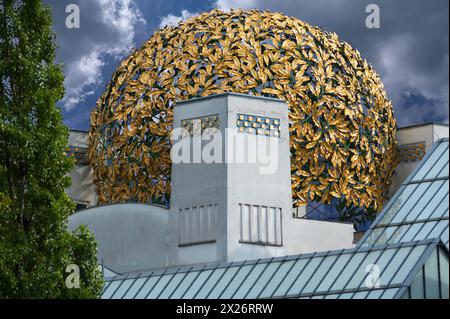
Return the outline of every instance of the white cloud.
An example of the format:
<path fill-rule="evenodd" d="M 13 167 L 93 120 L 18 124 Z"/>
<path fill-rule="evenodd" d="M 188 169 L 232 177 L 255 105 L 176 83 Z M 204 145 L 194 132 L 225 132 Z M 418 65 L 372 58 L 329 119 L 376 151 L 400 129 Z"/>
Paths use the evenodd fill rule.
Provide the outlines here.
<path fill-rule="evenodd" d="M 178 23 L 196 15 L 197 15 L 197 13 L 193 13 L 187 10 L 182 10 L 181 12 L 181 16 L 177 16 L 172 14 L 168 14 L 167 16 L 161 17 L 161 21 L 159 27 L 159 28 L 163 28 L 166 26 L 174 26 L 178 24 Z"/>
<path fill-rule="evenodd" d="M 61 104 L 68 110 L 83 102 L 86 98 L 94 93 L 94 87 L 100 84 L 102 77 L 102 69 L 105 64 L 104 59 L 108 56 L 116 60 L 120 59 L 130 52 L 134 44 L 135 27 L 141 23 L 146 23 L 141 11 L 137 8 L 133 0 L 79 0 L 81 16 L 81 28 L 82 36 L 71 41 L 65 40 L 66 47 L 62 46 L 62 54 L 65 65 L 65 83 L 66 94 Z"/>
<path fill-rule="evenodd" d="M 102 73 L 101 70 L 104 65 L 101 55 L 105 51 L 99 50 L 97 51 L 93 51 L 89 54 L 81 57 L 78 61 L 74 61 L 66 66 L 65 70 L 66 76 L 64 84 L 66 89 L 66 94 L 62 102 L 65 108 L 69 110 L 71 109 L 79 103 L 83 101 L 90 95 L 94 93 L 90 88 L 91 86 L 100 84 L 100 77 Z"/>

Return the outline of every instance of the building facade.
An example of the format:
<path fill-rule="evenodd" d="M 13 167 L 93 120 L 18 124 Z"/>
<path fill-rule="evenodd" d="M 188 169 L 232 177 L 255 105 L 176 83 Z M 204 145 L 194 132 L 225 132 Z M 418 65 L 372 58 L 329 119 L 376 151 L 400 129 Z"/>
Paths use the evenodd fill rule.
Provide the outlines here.
<path fill-rule="evenodd" d="M 178 146 L 180 161 L 172 164 L 172 198 L 169 206 L 131 202 L 97 206 L 92 174 L 86 158 L 87 133 L 71 131 L 70 152 L 76 156 L 77 164 L 71 175 L 74 182 L 68 192 L 82 209 L 69 218 L 69 229 L 86 224 L 93 232 L 98 244 L 98 258 L 104 267 L 107 280 L 102 298 L 448 298 L 448 138 L 448 126 L 432 123 L 398 129 L 399 164 L 391 188 L 391 199 L 360 241 L 355 246 L 353 224 L 297 217 L 306 214 L 306 206 L 292 212 L 288 117 L 286 104 L 278 100 L 238 94 L 222 94 L 179 103 L 174 110 L 174 133 L 178 128 L 181 134 L 172 141 Z M 371 265 L 375 265 L 380 277 L 372 286 L 366 284 Z M 251 156 L 272 143 L 277 146 L 270 148 L 261 162 Z M 196 158 L 195 146 L 208 153 L 209 158 Z M 215 146 L 218 154 L 211 153 L 211 146 Z M 236 158 L 249 150 L 247 156 Z M 189 157 L 179 150 L 187 150 Z M 210 139 L 203 139 L 207 132 Z"/>

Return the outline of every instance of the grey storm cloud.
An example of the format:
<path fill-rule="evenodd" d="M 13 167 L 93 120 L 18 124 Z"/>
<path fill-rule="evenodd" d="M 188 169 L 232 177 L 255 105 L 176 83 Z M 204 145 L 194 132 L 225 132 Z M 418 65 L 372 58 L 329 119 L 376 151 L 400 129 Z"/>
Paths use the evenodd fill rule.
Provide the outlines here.
<path fill-rule="evenodd" d="M 362 54 L 374 67 L 380 75 L 390 98 L 393 102 L 398 123 L 402 125 L 432 120 L 448 122 L 449 114 L 449 0 L 393 0 L 389 1 L 363 0 L 258 0 L 245 1 L 218 0 L 215 4 L 218 8 L 228 10 L 232 8 L 271 10 L 284 13 L 338 34 L 341 40 L 348 42 Z M 367 4 L 377 4 L 380 9 L 380 29 L 367 29 L 364 21 L 368 15 L 365 11 Z"/>
<path fill-rule="evenodd" d="M 184 9 L 171 13 L 174 7 L 173 1 L 154 0 L 150 3 L 142 0 L 43 0 L 52 7 L 54 15 L 54 28 L 57 36 L 58 56 L 64 63 L 66 79 L 65 83 L 66 95 L 62 103 L 66 110 L 79 106 L 87 99 L 97 98 L 108 74 L 103 74 L 106 68 L 116 64 L 131 52 L 136 40 L 136 35 L 149 37 L 158 25 L 175 23 L 198 12 L 209 10 L 214 7 L 226 10 L 233 8 L 270 10 L 280 12 L 337 33 L 341 40 L 348 42 L 362 54 L 374 67 L 380 75 L 395 109 L 398 123 L 402 125 L 432 120 L 448 122 L 449 88 L 449 14 L 449 0 L 383 0 L 215 0 L 207 2 L 194 2 L 198 7 L 191 7 L 192 3 L 186 0 Z M 81 12 L 81 29 L 75 30 L 65 28 L 65 8 L 70 3 L 79 4 Z M 365 27 L 366 6 L 373 3 L 380 7 L 381 24 L 380 29 L 369 29 Z M 178 7 L 183 7 L 183 1 L 179 1 Z M 165 16 L 160 16 L 161 12 L 170 13 Z"/>
<path fill-rule="evenodd" d="M 45 0 L 45 3 L 52 7 L 54 20 L 54 30 L 57 36 L 58 57 L 64 64 L 66 94 L 61 104 L 68 110 L 81 103 L 89 96 L 95 94 L 98 87 L 103 80 L 102 72 L 107 56 L 117 61 L 129 54 L 134 45 L 135 26 L 146 23 L 141 12 L 132 0 Z M 79 6 L 80 12 L 80 29 L 70 29 L 66 27 L 66 18 L 70 14 L 66 12 L 66 7 L 70 4 L 75 4 Z"/>

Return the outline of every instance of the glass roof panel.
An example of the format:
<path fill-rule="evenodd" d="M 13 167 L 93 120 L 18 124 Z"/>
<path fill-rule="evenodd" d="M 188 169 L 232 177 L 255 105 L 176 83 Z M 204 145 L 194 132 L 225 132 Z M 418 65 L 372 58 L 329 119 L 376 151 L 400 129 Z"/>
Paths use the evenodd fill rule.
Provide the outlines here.
<path fill-rule="evenodd" d="M 234 277 L 240 268 L 241 267 L 231 267 L 227 269 L 227 270 L 222 276 L 220 279 L 211 291 L 207 296 L 208 299 L 216 299 L 220 297 L 224 290 L 230 282 Z"/>
<path fill-rule="evenodd" d="M 111 297 L 111 298 L 116 299 L 121 299 L 123 296 L 134 282 L 136 280 L 134 279 L 125 279 L 127 280 L 123 280 L 121 285 Z"/>
<path fill-rule="evenodd" d="M 106 280 L 103 284 L 102 289 L 102 295 L 108 288 L 108 287 L 112 282 L 112 280 L 109 280 L 109 282 L 107 278 Z"/>
<path fill-rule="evenodd" d="M 432 153 L 426 160 L 411 180 L 412 182 L 424 179 L 426 175 L 432 168 L 448 148 L 448 140 L 446 143 L 444 142 L 439 143 Z"/>
<path fill-rule="evenodd" d="M 330 295 L 326 295 L 324 299 L 338 299 L 340 295 L 341 294 L 328 294 Z"/>
<path fill-rule="evenodd" d="M 400 267 L 397 267 L 396 272 L 390 280 L 388 284 L 390 285 L 397 284 L 402 284 L 411 271 L 417 263 L 427 247 L 427 246 L 423 245 L 415 246 L 410 252 L 406 259 L 400 265 Z M 385 276 L 385 280 L 387 280 L 387 276 Z"/>
<path fill-rule="evenodd" d="M 125 299 L 129 299 L 134 298 L 134 297 L 139 289 L 140 289 L 147 279 L 147 277 L 143 277 L 137 279 L 126 293 L 123 298 Z"/>
<path fill-rule="evenodd" d="M 436 143 L 431 152 L 419 165 L 417 171 L 413 173 L 414 178 L 407 178 L 405 183 L 394 198 L 388 203 L 378 219 L 373 223 L 362 240 L 358 244 L 358 246 L 368 246 L 374 243 L 379 244 L 406 242 L 426 239 L 439 238 L 447 247 L 449 241 L 448 232 L 449 200 L 448 160 L 449 155 L 448 138 Z"/>
<path fill-rule="evenodd" d="M 410 209 L 409 213 L 407 213 L 405 218 L 394 218 L 392 222 L 396 222 L 415 221 L 420 214 L 426 209 L 430 213 L 432 212 L 433 202 L 435 207 L 441 198 L 437 198 L 439 191 L 442 187 L 446 181 L 435 181 L 429 184 L 431 184 L 426 191 L 420 198 L 414 207 Z M 427 207 L 430 205 L 432 207 Z"/>
<path fill-rule="evenodd" d="M 321 264 L 315 272 L 313 276 L 309 279 L 309 281 L 302 291 L 302 293 L 312 293 L 317 291 L 317 288 L 319 284 L 320 284 L 322 280 L 331 269 L 334 268 L 334 264 L 337 259 L 340 256 L 336 255 L 332 255 L 334 256 L 328 256 L 323 260 Z"/>
<path fill-rule="evenodd" d="M 159 280 L 160 276 L 150 276 L 147 281 L 138 292 L 138 293 L 135 298 L 136 299 L 145 299 L 147 295 L 156 283 Z"/>
<path fill-rule="evenodd" d="M 186 299 L 192 299 L 195 297 L 199 290 L 212 273 L 214 271 L 209 269 L 210 270 L 205 270 L 200 272 L 200 273 L 192 283 L 184 294 L 181 298 Z"/>
<path fill-rule="evenodd" d="M 379 250 L 378 250 L 368 254 L 364 260 L 361 264 L 356 270 L 355 268 L 355 272 L 353 276 L 349 282 L 345 287 L 344 289 L 347 290 L 351 290 L 360 288 L 362 284 L 364 286 L 365 279 L 370 273 L 371 265 L 376 264 L 383 251 Z"/>
<path fill-rule="evenodd" d="M 301 273 L 296 280 L 288 292 L 287 295 L 296 295 L 301 293 L 304 287 L 307 283 L 309 279 L 313 276 L 324 257 L 315 257 L 310 260 L 308 264 Z"/>
<path fill-rule="evenodd" d="M 394 217 L 390 223 L 398 223 L 403 221 L 404 219 L 410 212 L 418 202 L 421 197 L 428 189 L 431 185 L 433 183 L 429 182 L 425 182 L 427 183 L 420 183 L 415 190 L 408 199 L 403 204 L 401 208 L 399 208 L 398 212 L 396 212 Z"/>
<path fill-rule="evenodd" d="M 354 254 L 353 254 L 351 259 L 344 269 L 342 269 L 332 285 L 330 290 L 334 291 L 335 290 L 342 290 L 351 278 L 356 268 L 363 261 L 367 254 L 367 252 L 359 252 Z"/>
<path fill-rule="evenodd" d="M 438 175 L 437 177 L 440 178 L 448 177 L 449 175 L 449 164 L 447 161 L 447 163 L 443 169 Z"/>
<path fill-rule="evenodd" d="M 264 271 L 259 277 L 255 283 L 249 291 L 246 297 L 245 298 L 255 299 L 268 282 L 276 270 L 281 266 L 281 262 L 277 261 L 279 262 L 270 262 L 267 266 Z"/>
<path fill-rule="evenodd" d="M 283 280 L 280 285 L 276 290 L 274 294 L 274 296 L 285 296 L 288 290 L 299 275 L 303 270 L 307 263 L 308 263 L 309 259 L 303 258 L 301 259 L 296 260 L 295 264 Z"/>
<path fill-rule="evenodd" d="M 147 296 L 146 299 L 157 299 L 160 294 L 165 287 L 172 278 L 175 275 L 173 274 L 168 274 L 166 275 L 162 275 L 158 282 L 156 283 L 150 292 Z"/>
<path fill-rule="evenodd" d="M 111 298 L 111 297 L 122 282 L 122 280 L 114 280 L 109 284 L 103 293 L 102 296 L 103 299 L 107 299 Z"/>
<path fill-rule="evenodd" d="M 411 185 L 407 185 L 399 195 L 395 201 L 390 205 L 388 209 L 385 213 L 384 215 L 378 223 L 379 224 L 386 224 L 390 222 L 393 217 L 395 217 L 398 211 L 402 206 L 409 198 L 411 196 L 418 186 L 418 184 L 413 184 Z"/>
<path fill-rule="evenodd" d="M 233 279 L 228 285 L 220 297 L 220 298 L 225 299 L 229 299 L 233 296 L 237 289 L 242 283 L 249 273 L 253 268 L 256 265 L 247 265 L 240 267 L 240 268 L 238 272 L 234 277 Z"/>
<path fill-rule="evenodd" d="M 355 293 L 352 298 L 353 299 L 366 299 L 368 294 L 371 292 L 369 291 L 362 291 Z"/>
<path fill-rule="evenodd" d="M 331 287 L 330 287 L 334 282 L 339 275 L 342 270 L 348 263 L 351 258 L 352 258 L 353 254 L 346 253 L 341 255 L 334 265 L 327 274 L 326 276 L 316 290 L 316 291 L 320 292 L 329 291 Z"/>
<path fill-rule="evenodd" d="M 392 288 L 390 289 L 386 289 L 381 297 L 381 299 L 392 299 L 397 294 L 400 289 L 401 288 Z"/>
<path fill-rule="evenodd" d="M 192 271 L 186 274 L 186 275 L 173 293 L 169 298 L 174 299 L 180 299 L 199 274 L 201 272 L 197 271 Z"/>
<path fill-rule="evenodd" d="M 438 213 L 436 213 L 436 217 L 444 217 L 444 216 L 448 217 L 449 215 L 449 205 L 448 182 L 446 185 L 447 194 L 439 204 L 435 211 L 438 212 L 443 212 L 441 216 L 438 216 Z M 445 185 L 444 186 L 445 188 Z"/>
<path fill-rule="evenodd" d="M 386 267 L 396 255 L 402 248 L 398 248 L 400 249 L 388 249 L 384 250 L 377 260 L 376 265 L 379 267 L 378 271 L 380 275 L 380 285 L 385 285 L 385 282 L 383 281 L 382 274 L 383 271 Z"/>
<path fill-rule="evenodd" d="M 404 232 L 403 231 L 402 237 L 396 238 L 398 239 L 394 242 L 398 242 L 402 241 L 403 242 L 414 241 L 414 240 L 419 232 L 425 227 L 425 224 L 433 224 L 436 222 L 431 222 L 433 223 L 417 223 L 409 225 L 408 229 Z"/>
<path fill-rule="evenodd" d="M 432 229 L 430 234 L 427 235 L 426 238 L 441 238 L 441 240 L 442 241 L 445 243 L 446 242 L 442 240 L 444 238 L 446 238 L 448 242 L 448 229 L 449 227 L 448 220 L 442 220 L 438 222 L 434 229 Z M 445 231 L 447 231 L 447 236 L 444 235 Z"/>
<path fill-rule="evenodd" d="M 417 216 L 417 220 L 421 220 L 429 218 L 435 218 L 444 216 L 446 214 L 448 217 L 448 206 L 449 184 L 449 180 L 447 180 L 442 183 L 440 188 L 427 206 L 422 209 Z M 433 182 L 437 184 L 439 182 Z"/>
<path fill-rule="evenodd" d="M 404 247 L 398 250 L 393 249 L 390 251 L 394 251 L 394 257 L 388 260 L 383 260 L 383 263 L 380 262 L 376 264 L 380 269 L 380 285 L 389 285 L 390 281 L 400 266 L 404 263 L 412 249 L 412 247 Z M 380 260 L 385 256 L 383 255 Z"/>
<path fill-rule="evenodd" d="M 387 241 L 386 243 L 391 244 L 396 243 L 401 241 L 401 240 L 408 231 L 415 226 L 419 226 L 420 229 L 420 224 L 406 224 L 406 225 L 390 227 L 387 229 L 394 230 L 395 230 L 392 235 Z"/>
<path fill-rule="evenodd" d="M 445 168 L 449 161 L 449 155 L 448 146 L 446 150 L 446 151 L 442 153 L 442 154 L 438 161 L 437 161 L 423 179 L 432 179 L 437 178 L 440 173 L 444 171 Z M 448 172 L 447 170 L 447 175 L 445 176 L 448 176 Z"/>
<path fill-rule="evenodd" d="M 256 264 L 247 277 L 242 283 L 242 284 L 235 293 L 233 297 L 233 298 L 240 299 L 244 298 L 252 287 L 253 285 L 268 265 L 268 263 L 263 263 L 265 264 Z"/>
<path fill-rule="evenodd" d="M 215 269 L 208 279 L 201 288 L 198 292 L 198 294 L 194 297 L 200 299 L 206 299 L 210 292 L 214 287 L 220 279 L 227 269 L 225 268 L 217 268 L 219 269 Z"/>
<path fill-rule="evenodd" d="M 369 292 L 365 297 L 367 299 L 379 299 L 383 293 L 385 291 L 382 289 L 372 289 L 374 290 L 370 290 Z"/>
<path fill-rule="evenodd" d="M 434 238 L 439 237 L 439 236 L 441 232 L 442 228 L 439 227 L 438 229 L 436 227 L 440 224 L 437 222 L 428 222 L 423 224 L 423 226 L 420 230 L 413 238 L 415 240 L 421 240 L 429 238 Z M 438 230 L 434 237 L 433 234 L 434 230 Z M 447 227 L 448 225 L 448 220 L 446 223 Z"/>
<path fill-rule="evenodd" d="M 351 299 L 354 294 L 353 292 L 347 292 L 349 293 L 344 293 L 339 296 L 338 299 Z"/>
<path fill-rule="evenodd" d="M 163 290 L 158 297 L 160 299 L 168 299 L 170 296 L 179 285 L 182 280 L 183 280 L 187 273 L 177 273 L 179 274 L 175 274 L 173 277 Z"/>
<path fill-rule="evenodd" d="M 258 297 L 259 298 L 268 298 L 272 296 L 274 292 L 278 287 L 281 282 L 286 276 L 296 262 L 295 260 L 291 260 L 283 263 L 267 284 L 265 288 L 263 290 Z"/>
<path fill-rule="evenodd" d="M 356 249 L 332 252 L 327 255 L 323 254 L 299 256 L 281 261 L 265 261 L 261 263 L 246 263 L 213 269 L 184 272 L 161 275 L 150 275 L 137 278 L 118 278 L 106 282 L 103 298 L 164 298 L 225 298 L 255 298 L 286 297 L 314 299 L 319 298 L 391 298 L 415 269 L 425 262 L 422 257 L 431 245 L 437 246 L 437 241 L 429 241 L 387 246 L 374 246 L 363 249 Z M 367 291 L 365 279 L 370 271 L 368 265 L 377 265 L 380 276 L 379 284 L 381 288 Z M 448 265 L 448 256 L 443 259 Z"/>

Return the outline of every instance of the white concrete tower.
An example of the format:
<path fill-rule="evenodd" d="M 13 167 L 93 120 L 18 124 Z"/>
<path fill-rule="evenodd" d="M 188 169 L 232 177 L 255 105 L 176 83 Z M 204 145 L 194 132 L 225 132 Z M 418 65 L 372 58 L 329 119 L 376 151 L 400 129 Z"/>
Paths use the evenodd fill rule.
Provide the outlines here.
<path fill-rule="evenodd" d="M 289 252 L 289 234 L 292 227 L 292 206 L 288 117 L 288 108 L 286 103 L 275 99 L 229 93 L 191 100 L 180 103 L 174 109 L 174 128 L 185 128 L 187 132 L 182 139 L 178 136 L 174 142 L 172 157 L 177 156 L 172 167 L 172 193 L 170 215 L 170 244 L 179 247 L 171 250 L 171 264 L 181 264 L 211 261 L 228 261 L 285 255 Z M 216 146 L 215 153 L 211 152 L 211 145 Z M 179 163 L 181 155 L 185 155 L 183 163 Z"/>

